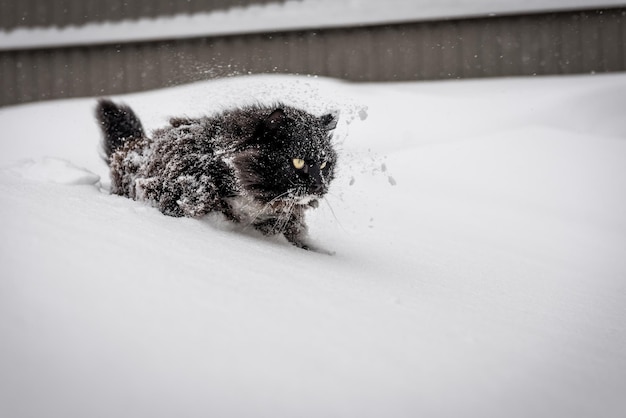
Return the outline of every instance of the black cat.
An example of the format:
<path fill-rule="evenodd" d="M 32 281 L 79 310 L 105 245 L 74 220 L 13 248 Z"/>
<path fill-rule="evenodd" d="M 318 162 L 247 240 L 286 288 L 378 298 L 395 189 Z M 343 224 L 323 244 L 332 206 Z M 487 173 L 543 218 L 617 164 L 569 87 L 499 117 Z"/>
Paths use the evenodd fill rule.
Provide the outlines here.
<path fill-rule="evenodd" d="M 230 220 L 252 226 L 266 235 L 282 233 L 288 241 L 301 248 L 311 249 L 306 239 L 307 231 L 304 215 L 308 208 L 318 206 L 318 200 L 325 195 L 334 176 L 337 155 L 331 143 L 332 130 L 336 127 L 338 117 L 332 113 L 317 117 L 305 111 L 282 105 L 272 107 L 252 106 L 225 112 L 214 116 L 195 119 L 173 118 L 167 127 L 154 131 L 151 137 L 147 136 L 136 114 L 127 106 L 117 104 L 102 98 L 96 106 L 96 116 L 104 134 L 103 147 L 111 174 L 111 193 L 149 202 L 167 215 L 175 216 L 200 217 L 210 212 L 221 212 Z"/>

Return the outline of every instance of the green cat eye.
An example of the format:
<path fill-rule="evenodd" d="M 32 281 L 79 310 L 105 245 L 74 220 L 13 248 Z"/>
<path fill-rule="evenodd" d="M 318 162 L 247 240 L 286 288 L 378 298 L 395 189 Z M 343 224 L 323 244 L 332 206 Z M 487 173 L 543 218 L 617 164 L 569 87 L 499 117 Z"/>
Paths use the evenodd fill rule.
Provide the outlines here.
<path fill-rule="evenodd" d="M 303 168 L 305 164 L 305 160 L 296 158 L 292 160 L 292 162 L 295 168 L 298 169 L 298 170 Z"/>

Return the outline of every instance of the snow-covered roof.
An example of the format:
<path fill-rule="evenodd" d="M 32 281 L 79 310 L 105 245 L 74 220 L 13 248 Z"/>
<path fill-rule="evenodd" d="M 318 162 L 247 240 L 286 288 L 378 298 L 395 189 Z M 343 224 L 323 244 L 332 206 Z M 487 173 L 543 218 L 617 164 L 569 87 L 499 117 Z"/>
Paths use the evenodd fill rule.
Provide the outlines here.
<path fill-rule="evenodd" d="M 385 0 L 312 0 L 294 1 L 233 8 L 226 11 L 156 18 L 148 18 L 139 20 L 88 24 L 80 27 L 20 29 L 7 32 L 0 31 L 0 50 L 60 46 L 183 38 L 188 37 L 224 35 L 239 33 L 256 33 L 274 31 L 392 23 L 421 20 L 444 19 L 474 16 L 481 16 L 590 8 L 626 6 L 626 2 L 615 0 Z"/>

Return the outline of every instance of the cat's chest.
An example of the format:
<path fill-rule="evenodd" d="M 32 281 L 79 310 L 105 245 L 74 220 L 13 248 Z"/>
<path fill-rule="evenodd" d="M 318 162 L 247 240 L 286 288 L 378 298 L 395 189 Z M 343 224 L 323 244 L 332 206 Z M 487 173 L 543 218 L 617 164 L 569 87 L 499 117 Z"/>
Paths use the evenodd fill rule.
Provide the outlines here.
<path fill-rule="evenodd" d="M 230 207 L 233 214 L 237 218 L 243 223 L 254 223 L 278 217 L 283 211 L 286 205 L 279 203 L 271 204 L 263 203 L 249 196 L 241 195 L 226 199 Z"/>

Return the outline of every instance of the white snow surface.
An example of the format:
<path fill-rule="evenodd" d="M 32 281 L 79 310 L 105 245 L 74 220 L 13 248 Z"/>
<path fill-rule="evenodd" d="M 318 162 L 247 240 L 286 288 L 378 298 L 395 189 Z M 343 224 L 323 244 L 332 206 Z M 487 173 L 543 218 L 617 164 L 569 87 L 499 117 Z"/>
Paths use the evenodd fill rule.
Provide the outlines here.
<path fill-rule="evenodd" d="M 198 116 L 245 103 L 282 101 L 318 113 L 338 109 L 342 113 L 335 140 L 340 151 L 340 172 L 325 203 L 308 216 L 312 239 L 335 255 L 308 252 L 212 216 L 203 219 L 171 218 L 144 204 L 109 194 L 107 169 L 99 156 L 99 132 L 92 115 L 95 99 L 75 99 L 0 108 L 0 417 L 11 417 L 624 417 L 626 412 L 626 162 L 626 74 L 368 85 L 294 76 L 258 76 L 218 80 L 115 98 L 133 106 L 149 129 L 161 127 L 170 115 Z"/>
<path fill-rule="evenodd" d="M 539 12 L 588 8 L 624 7 L 626 3 L 622 0 L 384 0 L 291 0 L 286 2 L 275 2 L 262 5 L 254 5 L 191 15 L 183 15 L 116 22 L 92 23 L 78 27 L 74 26 L 59 29 L 54 27 L 38 28 L 20 28 L 10 31 L 0 31 L 0 49 L 33 48 L 51 46 L 84 45 L 103 43 L 172 39 L 196 36 L 206 36 L 348 26 L 402 22 L 408 21 Z"/>

